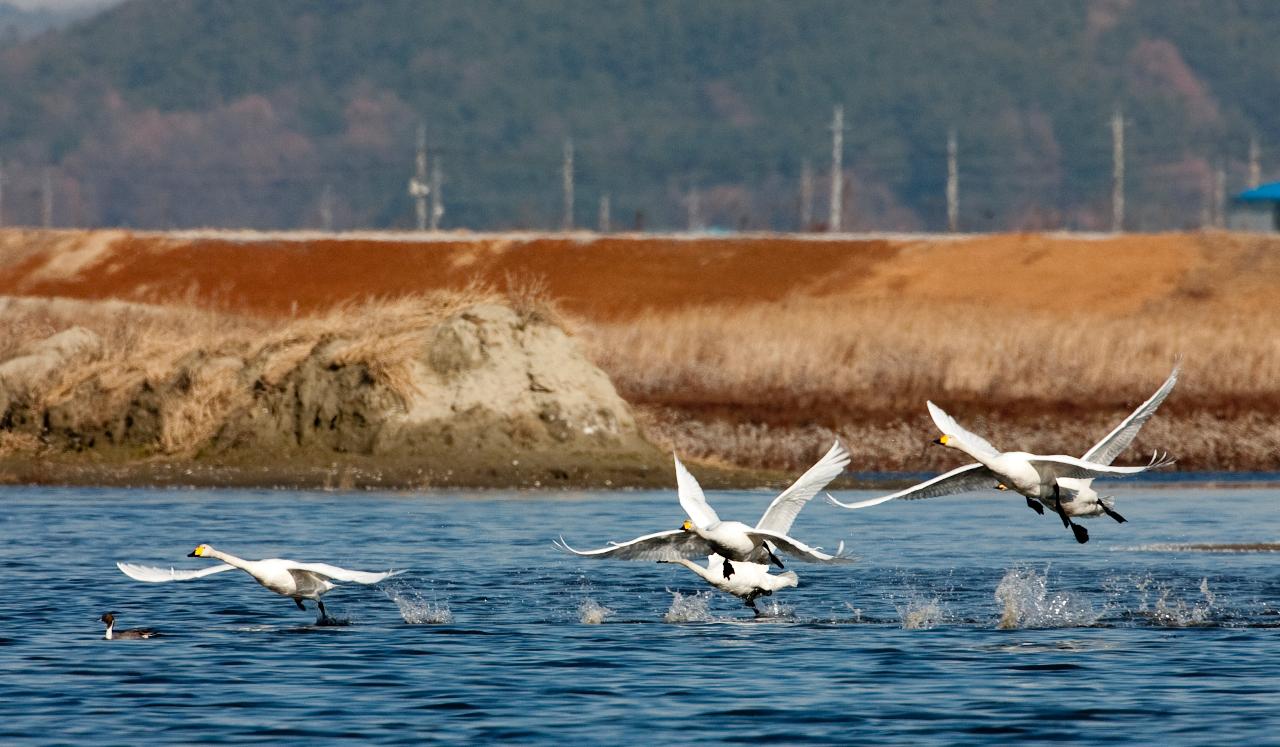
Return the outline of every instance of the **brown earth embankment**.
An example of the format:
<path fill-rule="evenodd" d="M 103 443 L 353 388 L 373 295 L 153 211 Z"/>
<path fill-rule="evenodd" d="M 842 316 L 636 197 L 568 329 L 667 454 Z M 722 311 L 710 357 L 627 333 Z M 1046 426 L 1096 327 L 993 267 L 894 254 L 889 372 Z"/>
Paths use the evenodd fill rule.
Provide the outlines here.
<path fill-rule="evenodd" d="M 633 408 L 648 440 L 716 464 L 794 470 L 819 454 L 836 434 L 849 441 L 860 470 L 929 470 L 952 466 L 943 450 L 920 456 L 922 437 L 932 432 L 922 404 L 929 397 L 1001 445 L 1080 454 L 1151 393 L 1178 359 L 1185 372 L 1177 389 L 1123 461 L 1158 446 L 1176 453 L 1181 470 L 1279 470 L 1280 440 L 1280 238 L 1243 234 L 907 236 L 857 237 L 753 236 L 729 237 L 546 235 L 347 235 L 0 231 L 0 295 L 128 300 L 212 309 L 281 323 L 362 299 L 442 290 L 487 289 L 550 301 L 563 313 L 568 327 Z"/>

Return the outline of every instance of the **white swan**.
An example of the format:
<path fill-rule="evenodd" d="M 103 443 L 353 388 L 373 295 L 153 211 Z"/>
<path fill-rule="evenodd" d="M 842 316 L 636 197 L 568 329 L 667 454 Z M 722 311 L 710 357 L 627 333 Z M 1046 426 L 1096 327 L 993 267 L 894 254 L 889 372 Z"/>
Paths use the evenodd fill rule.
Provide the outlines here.
<path fill-rule="evenodd" d="M 1096 447 L 1101 455 L 1110 455 L 1107 463 L 1061 455 L 1037 455 L 1024 452 L 1000 452 L 984 439 L 966 430 L 932 402 L 926 402 L 932 418 L 944 435 L 932 442 L 960 450 L 979 461 L 952 470 L 932 479 L 890 495 L 852 503 L 844 503 L 828 495 L 828 502 L 846 509 L 860 509 L 897 499 L 911 500 L 948 495 L 988 487 L 1003 489 L 1011 488 L 1026 497 L 1029 505 L 1037 509 L 1041 503 L 1056 511 L 1066 527 L 1070 527 L 1077 542 L 1088 542 L 1088 531 L 1072 521 L 1061 496 L 1063 489 L 1061 479 L 1088 481 L 1099 476 L 1124 477 L 1171 464 L 1174 459 L 1155 455 L 1147 465 L 1135 467 L 1114 467 L 1108 463 L 1120 452 L 1111 448 L 1122 441 L 1125 447 L 1154 410 L 1154 406 L 1131 428 L 1133 415 Z"/>
<path fill-rule="evenodd" d="M 758 563 L 738 562 L 733 564 L 734 573 L 729 578 L 723 574 L 724 558 L 716 553 L 708 556 L 706 568 L 686 558 L 678 558 L 659 562 L 680 564 L 692 571 L 715 588 L 742 599 L 747 607 L 753 610 L 757 616 L 761 614 L 754 601 L 759 597 L 771 595 L 776 590 L 798 586 L 798 576 L 791 570 L 775 575 L 770 573 L 768 565 Z"/>
<path fill-rule="evenodd" d="M 182 570 L 117 562 L 118 569 L 134 580 L 153 583 L 191 580 L 238 568 L 245 571 L 264 587 L 276 593 L 294 600 L 299 609 L 305 610 L 302 599 L 309 599 L 316 602 L 322 618 L 328 617 L 320 597 L 335 587 L 333 580 L 363 584 L 374 584 L 404 571 L 373 572 L 354 571 L 323 563 L 305 563 L 284 559 L 246 560 L 216 549 L 206 544 L 199 544 L 188 556 L 220 559 L 222 564 L 196 570 Z"/>
<path fill-rule="evenodd" d="M 773 551 L 775 547 L 798 559 L 821 563 L 842 562 L 843 544 L 834 556 L 795 540 L 787 534 L 800 510 L 814 495 L 842 472 L 849 461 L 849 454 L 838 439 L 825 456 L 772 502 L 754 528 L 737 521 L 722 521 L 707 502 L 700 486 L 676 456 L 674 461 L 677 478 L 679 501 L 689 518 L 677 529 L 647 535 L 599 549 L 580 551 L 569 546 L 562 537 L 554 543 L 558 548 L 579 556 L 631 560 L 675 561 L 702 556 L 719 555 L 722 559 L 722 574 L 727 580 L 735 575 L 735 567 L 730 561 L 763 564 L 772 562 L 781 568 L 782 564 Z"/>
<path fill-rule="evenodd" d="M 1109 465 L 1120 454 L 1127 449 L 1143 426 L 1154 414 L 1176 385 L 1181 368 L 1175 366 L 1170 375 L 1156 392 L 1136 409 L 1111 432 L 1097 443 L 1082 456 L 1082 460 Z M 1127 520 L 1114 510 L 1114 496 L 1100 496 L 1092 487 L 1092 478 L 1070 478 L 1064 477 L 1057 480 L 1061 490 L 1060 502 L 1068 515 L 1074 517 L 1094 517 L 1105 514 L 1120 523 Z M 1042 513 L 1040 506 L 1036 505 L 1032 508 Z M 1047 505 L 1052 510 L 1057 510 L 1057 505 Z"/>

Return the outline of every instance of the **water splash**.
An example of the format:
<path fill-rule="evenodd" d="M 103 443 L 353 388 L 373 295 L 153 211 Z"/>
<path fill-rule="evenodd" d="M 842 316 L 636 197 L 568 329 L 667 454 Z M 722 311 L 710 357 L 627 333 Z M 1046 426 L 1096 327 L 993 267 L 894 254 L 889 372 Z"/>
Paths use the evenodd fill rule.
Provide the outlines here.
<path fill-rule="evenodd" d="M 396 604 L 403 620 L 409 624 L 451 624 L 454 620 L 449 603 L 427 598 L 420 591 L 406 584 L 399 584 L 383 588 L 384 593 Z"/>
<path fill-rule="evenodd" d="M 1203 600 L 1189 603 L 1185 599 L 1173 598 L 1173 590 L 1163 584 L 1157 586 L 1159 594 L 1148 616 L 1155 624 L 1171 627 L 1194 627 L 1213 623 L 1213 611 L 1216 600 L 1216 596 L 1209 587 L 1207 577 L 1201 579 L 1199 589 Z"/>
<path fill-rule="evenodd" d="M 896 605 L 903 629 L 930 629 L 941 623 L 945 616 L 944 610 L 938 599 L 936 597 L 927 599 L 919 598 L 910 600 L 904 605 Z"/>
<path fill-rule="evenodd" d="M 1047 569 L 1043 574 L 1028 568 L 1016 568 L 1007 571 L 995 590 L 995 598 L 1002 604 L 1002 612 L 997 628 L 1003 629 L 1074 627 L 1094 625 L 1100 617 L 1086 598 L 1069 592 L 1049 592 L 1047 586 Z"/>
<path fill-rule="evenodd" d="M 685 595 L 678 591 L 672 591 L 672 602 L 663 619 L 667 623 L 710 622 L 714 619 L 709 610 L 709 603 L 712 595 L 708 592 L 701 592 L 690 595 Z"/>
<path fill-rule="evenodd" d="M 614 613 L 614 610 L 600 604 L 593 599 L 589 598 L 585 598 L 580 603 L 577 609 L 580 622 L 584 624 L 602 624 L 606 618 Z"/>
<path fill-rule="evenodd" d="M 760 611 L 759 618 L 780 619 L 795 618 L 795 611 L 792 606 L 776 600 L 769 600 L 757 605 Z"/>

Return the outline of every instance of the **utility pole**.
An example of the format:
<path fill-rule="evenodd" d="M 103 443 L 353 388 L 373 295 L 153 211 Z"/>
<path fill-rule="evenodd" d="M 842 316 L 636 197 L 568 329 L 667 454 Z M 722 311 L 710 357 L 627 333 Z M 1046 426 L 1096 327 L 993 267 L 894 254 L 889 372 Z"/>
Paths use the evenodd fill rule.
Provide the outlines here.
<path fill-rule="evenodd" d="M 687 230 L 691 232 L 702 230 L 702 224 L 700 200 L 700 190 L 695 186 L 691 188 L 687 198 L 688 224 Z"/>
<path fill-rule="evenodd" d="M 611 231 L 611 204 L 610 195 L 606 193 L 602 195 L 599 202 L 598 223 L 598 232 L 603 234 Z"/>
<path fill-rule="evenodd" d="M 430 187 L 428 183 L 426 135 L 425 124 L 420 122 L 417 133 L 417 144 L 414 176 L 410 179 L 408 188 L 409 194 L 415 201 L 417 230 L 422 231 L 426 230 L 427 224 L 427 198 L 430 192 Z"/>
<path fill-rule="evenodd" d="M 51 168 L 47 167 L 43 170 L 42 189 L 42 223 L 43 227 L 48 228 L 52 227 L 53 221 L 53 191 L 52 172 Z"/>
<path fill-rule="evenodd" d="M 562 229 L 566 231 L 572 230 L 574 226 L 574 151 L 572 139 L 567 137 L 564 143 L 562 168 L 564 201 L 564 213 L 562 221 Z"/>
<path fill-rule="evenodd" d="M 1214 190 L 1213 194 L 1214 208 L 1214 227 L 1225 228 L 1226 182 L 1226 171 L 1222 160 L 1220 159 L 1217 164 L 1214 174 Z"/>
<path fill-rule="evenodd" d="M 948 131 L 947 140 L 947 170 L 946 193 L 948 231 L 954 233 L 958 231 L 958 147 L 956 131 L 953 127 Z"/>
<path fill-rule="evenodd" d="M 438 154 L 433 160 L 431 166 L 431 180 L 430 189 L 431 197 L 430 230 L 434 232 L 439 230 L 441 220 L 445 212 L 443 203 L 442 184 L 443 183 L 441 161 Z"/>
<path fill-rule="evenodd" d="M 1250 139 L 1249 152 L 1248 175 L 1249 182 L 1248 183 L 1249 188 L 1257 188 L 1261 182 L 1261 166 L 1260 162 L 1261 158 L 1260 147 L 1257 135 L 1253 134 Z"/>
<path fill-rule="evenodd" d="M 799 231 L 808 232 L 813 223 L 814 195 L 813 173 L 811 163 L 807 158 L 802 161 L 800 180 L 800 202 Z"/>
<path fill-rule="evenodd" d="M 832 153 L 830 209 L 829 232 L 839 232 L 842 228 L 843 180 L 842 156 L 843 152 L 843 136 L 844 126 L 842 105 L 836 105 L 834 109 L 832 128 Z"/>
<path fill-rule="evenodd" d="M 321 223 L 321 227 L 324 232 L 331 232 L 333 229 L 333 210 L 334 196 L 331 184 L 326 184 L 323 189 L 320 199 L 319 210 Z"/>
<path fill-rule="evenodd" d="M 1113 145 L 1113 180 L 1112 201 L 1113 205 L 1112 232 L 1122 232 L 1124 223 L 1124 174 L 1125 170 L 1124 153 L 1124 124 L 1122 110 L 1118 106 L 1113 115 L 1111 122 Z"/>

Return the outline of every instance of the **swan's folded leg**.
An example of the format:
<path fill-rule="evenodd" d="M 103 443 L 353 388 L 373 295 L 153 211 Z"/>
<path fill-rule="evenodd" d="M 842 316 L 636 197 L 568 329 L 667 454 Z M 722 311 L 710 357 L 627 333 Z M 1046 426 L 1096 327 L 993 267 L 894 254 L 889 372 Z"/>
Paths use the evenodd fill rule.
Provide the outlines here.
<path fill-rule="evenodd" d="M 1029 508 L 1030 508 L 1040 515 L 1044 515 L 1044 508 L 1041 503 L 1029 497 L 1025 497 L 1026 502 Z"/>
<path fill-rule="evenodd" d="M 316 601 L 320 612 L 321 620 L 328 618 L 323 602 L 318 599 Z"/>
<path fill-rule="evenodd" d="M 780 569 L 786 570 L 782 562 L 769 546 L 767 542 L 761 544 L 766 551 L 772 563 L 776 565 Z"/>
<path fill-rule="evenodd" d="M 1110 517 L 1118 523 L 1125 523 L 1127 520 L 1120 514 L 1104 504 L 1100 503 L 1101 508 L 1106 515 Z"/>
<path fill-rule="evenodd" d="M 1060 518 L 1064 527 L 1071 527 L 1072 523 L 1067 514 L 1060 498 L 1059 486 L 1055 483 L 1054 488 L 1054 502 L 1056 507 L 1056 511 Z"/>
<path fill-rule="evenodd" d="M 305 611 L 305 606 L 300 598 L 293 598 L 293 600 L 297 606 L 300 610 Z"/>

